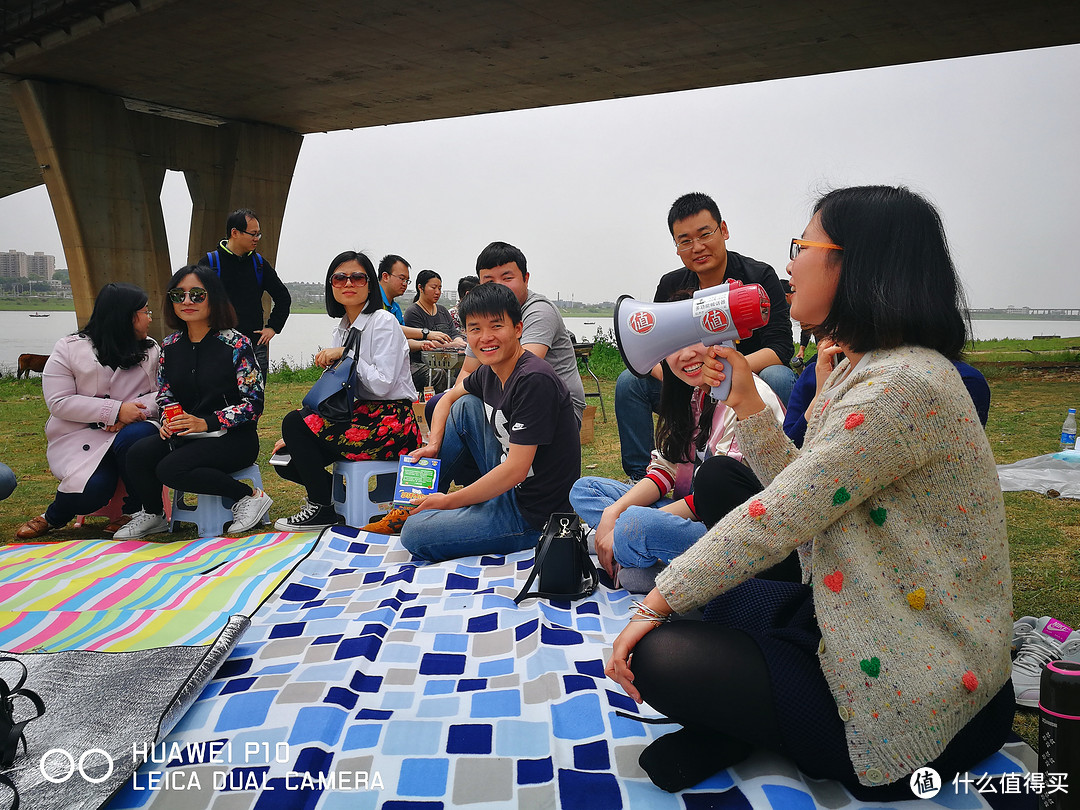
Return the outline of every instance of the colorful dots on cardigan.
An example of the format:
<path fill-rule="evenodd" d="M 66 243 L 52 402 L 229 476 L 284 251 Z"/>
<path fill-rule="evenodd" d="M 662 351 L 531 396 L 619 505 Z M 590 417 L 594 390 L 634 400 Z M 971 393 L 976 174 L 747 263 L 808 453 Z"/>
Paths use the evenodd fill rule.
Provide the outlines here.
<path fill-rule="evenodd" d="M 921 587 L 909 593 L 906 596 L 909 605 L 912 609 L 919 610 L 924 609 L 926 601 L 926 593 L 924 588 Z"/>
<path fill-rule="evenodd" d="M 833 504 L 837 506 L 841 505 L 851 499 L 850 493 L 845 487 L 841 487 L 835 491 L 833 495 Z"/>
<path fill-rule="evenodd" d="M 845 420 L 844 425 L 845 429 L 851 430 L 863 423 L 865 419 L 865 415 L 860 412 L 855 412 L 848 415 Z"/>
<path fill-rule="evenodd" d="M 755 499 L 750 502 L 748 509 L 748 513 L 750 517 L 756 518 L 760 518 L 764 516 L 766 512 L 766 508 L 760 500 Z"/>

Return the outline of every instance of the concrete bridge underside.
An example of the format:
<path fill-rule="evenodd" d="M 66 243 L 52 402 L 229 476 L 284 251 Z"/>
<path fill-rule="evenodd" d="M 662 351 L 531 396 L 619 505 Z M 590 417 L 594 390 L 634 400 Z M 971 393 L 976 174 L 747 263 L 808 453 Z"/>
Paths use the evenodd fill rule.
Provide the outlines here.
<path fill-rule="evenodd" d="M 370 0 L 264 0 L 258 4 L 190 0 L 0 0 L 0 196 L 46 183 L 57 215 L 81 323 L 89 314 L 95 291 L 107 280 L 133 280 L 156 297 L 170 271 L 159 195 L 165 169 L 183 170 L 194 202 L 188 257 L 195 258 L 220 238 L 227 212 L 242 205 L 258 210 L 266 237 L 260 249 L 273 261 L 289 186 L 304 133 L 539 107 L 1080 42 L 1080 4 L 1072 0 L 913 0 L 904 4 L 847 0 L 742 0 L 733 3 L 714 0 L 550 0 L 542 4 L 512 0 Z"/>

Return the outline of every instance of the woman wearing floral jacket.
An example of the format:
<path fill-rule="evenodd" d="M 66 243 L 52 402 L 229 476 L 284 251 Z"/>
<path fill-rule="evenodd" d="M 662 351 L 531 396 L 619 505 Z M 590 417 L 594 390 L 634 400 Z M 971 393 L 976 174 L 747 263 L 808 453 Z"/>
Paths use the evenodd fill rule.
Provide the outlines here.
<path fill-rule="evenodd" d="M 259 450 L 256 422 L 263 410 L 263 378 L 249 340 L 235 329 L 236 315 L 220 279 L 209 267 L 187 266 L 177 271 L 170 281 L 163 304 L 166 325 L 178 330 L 164 339 L 158 373 L 159 390 L 157 399 L 162 415 L 160 430 L 132 447 L 128 464 L 134 472 L 136 495 L 143 507 L 114 537 L 127 540 L 166 531 L 169 525 L 163 514 L 162 484 L 184 492 L 222 496 L 233 501 L 234 520 L 227 528 L 228 532 L 245 531 L 257 525 L 273 502 L 264 492 L 232 477 L 231 473 L 253 465 Z"/>
<path fill-rule="evenodd" d="M 331 348 L 321 350 L 315 357 L 315 364 L 326 369 L 342 357 L 350 330 L 360 331 L 353 415 L 350 423 L 330 423 L 304 407 L 287 415 L 282 424 L 282 439 L 275 445 L 275 452 L 292 456 L 287 465 L 274 467 L 282 477 L 305 486 L 308 502 L 296 515 L 278 520 L 274 527 L 285 532 L 320 529 L 340 522 L 331 499 L 332 477 L 326 467 L 337 460 L 391 460 L 415 450 L 422 443 L 412 406 L 417 394 L 412 382 L 407 342 L 397 320 L 383 309 L 373 264 L 365 254 L 347 250 L 332 259 L 325 278 L 325 297 L 327 314 L 341 319 L 333 334 Z"/>

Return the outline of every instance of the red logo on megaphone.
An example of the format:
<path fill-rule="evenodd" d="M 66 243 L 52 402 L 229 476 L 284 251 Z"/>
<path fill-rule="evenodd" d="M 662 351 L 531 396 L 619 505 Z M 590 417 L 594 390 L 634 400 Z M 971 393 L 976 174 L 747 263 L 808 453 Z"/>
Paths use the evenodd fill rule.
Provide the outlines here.
<path fill-rule="evenodd" d="M 701 321 L 703 328 L 711 332 L 721 332 L 726 330 L 728 326 L 728 320 L 723 309 L 712 309 L 703 316 Z"/>
<path fill-rule="evenodd" d="M 645 334 L 652 330 L 655 325 L 655 318 L 653 314 L 646 310 L 642 310 L 635 313 L 630 316 L 627 323 L 629 328 L 634 332 L 640 334 Z"/>

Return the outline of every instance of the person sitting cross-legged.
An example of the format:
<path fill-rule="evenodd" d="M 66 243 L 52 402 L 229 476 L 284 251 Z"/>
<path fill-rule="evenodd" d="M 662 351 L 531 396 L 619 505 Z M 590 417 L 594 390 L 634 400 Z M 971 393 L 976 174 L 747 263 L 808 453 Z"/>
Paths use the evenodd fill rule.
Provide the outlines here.
<path fill-rule="evenodd" d="M 580 471 L 580 446 L 578 422 L 568 389 L 549 364 L 521 346 L 522 326 L 521 307 L 512 290 L 500 284 L 484 284 L 474 288 L 458 307 L 468 343 L 481 365 L 442 397 L 434 412 L 428 444 L 409 455 L 413 458 L 437 457 L 441 460 L 440 491 L 425 498 L 405 521 L 400 530 L 402 545 L 416 556 L 433 561 L 491 553 L 506 553 L 534 547 L 551 512 L 570 511 L 569 492 Z M 465 486 L 450 493 L 451 481 Z"/>

